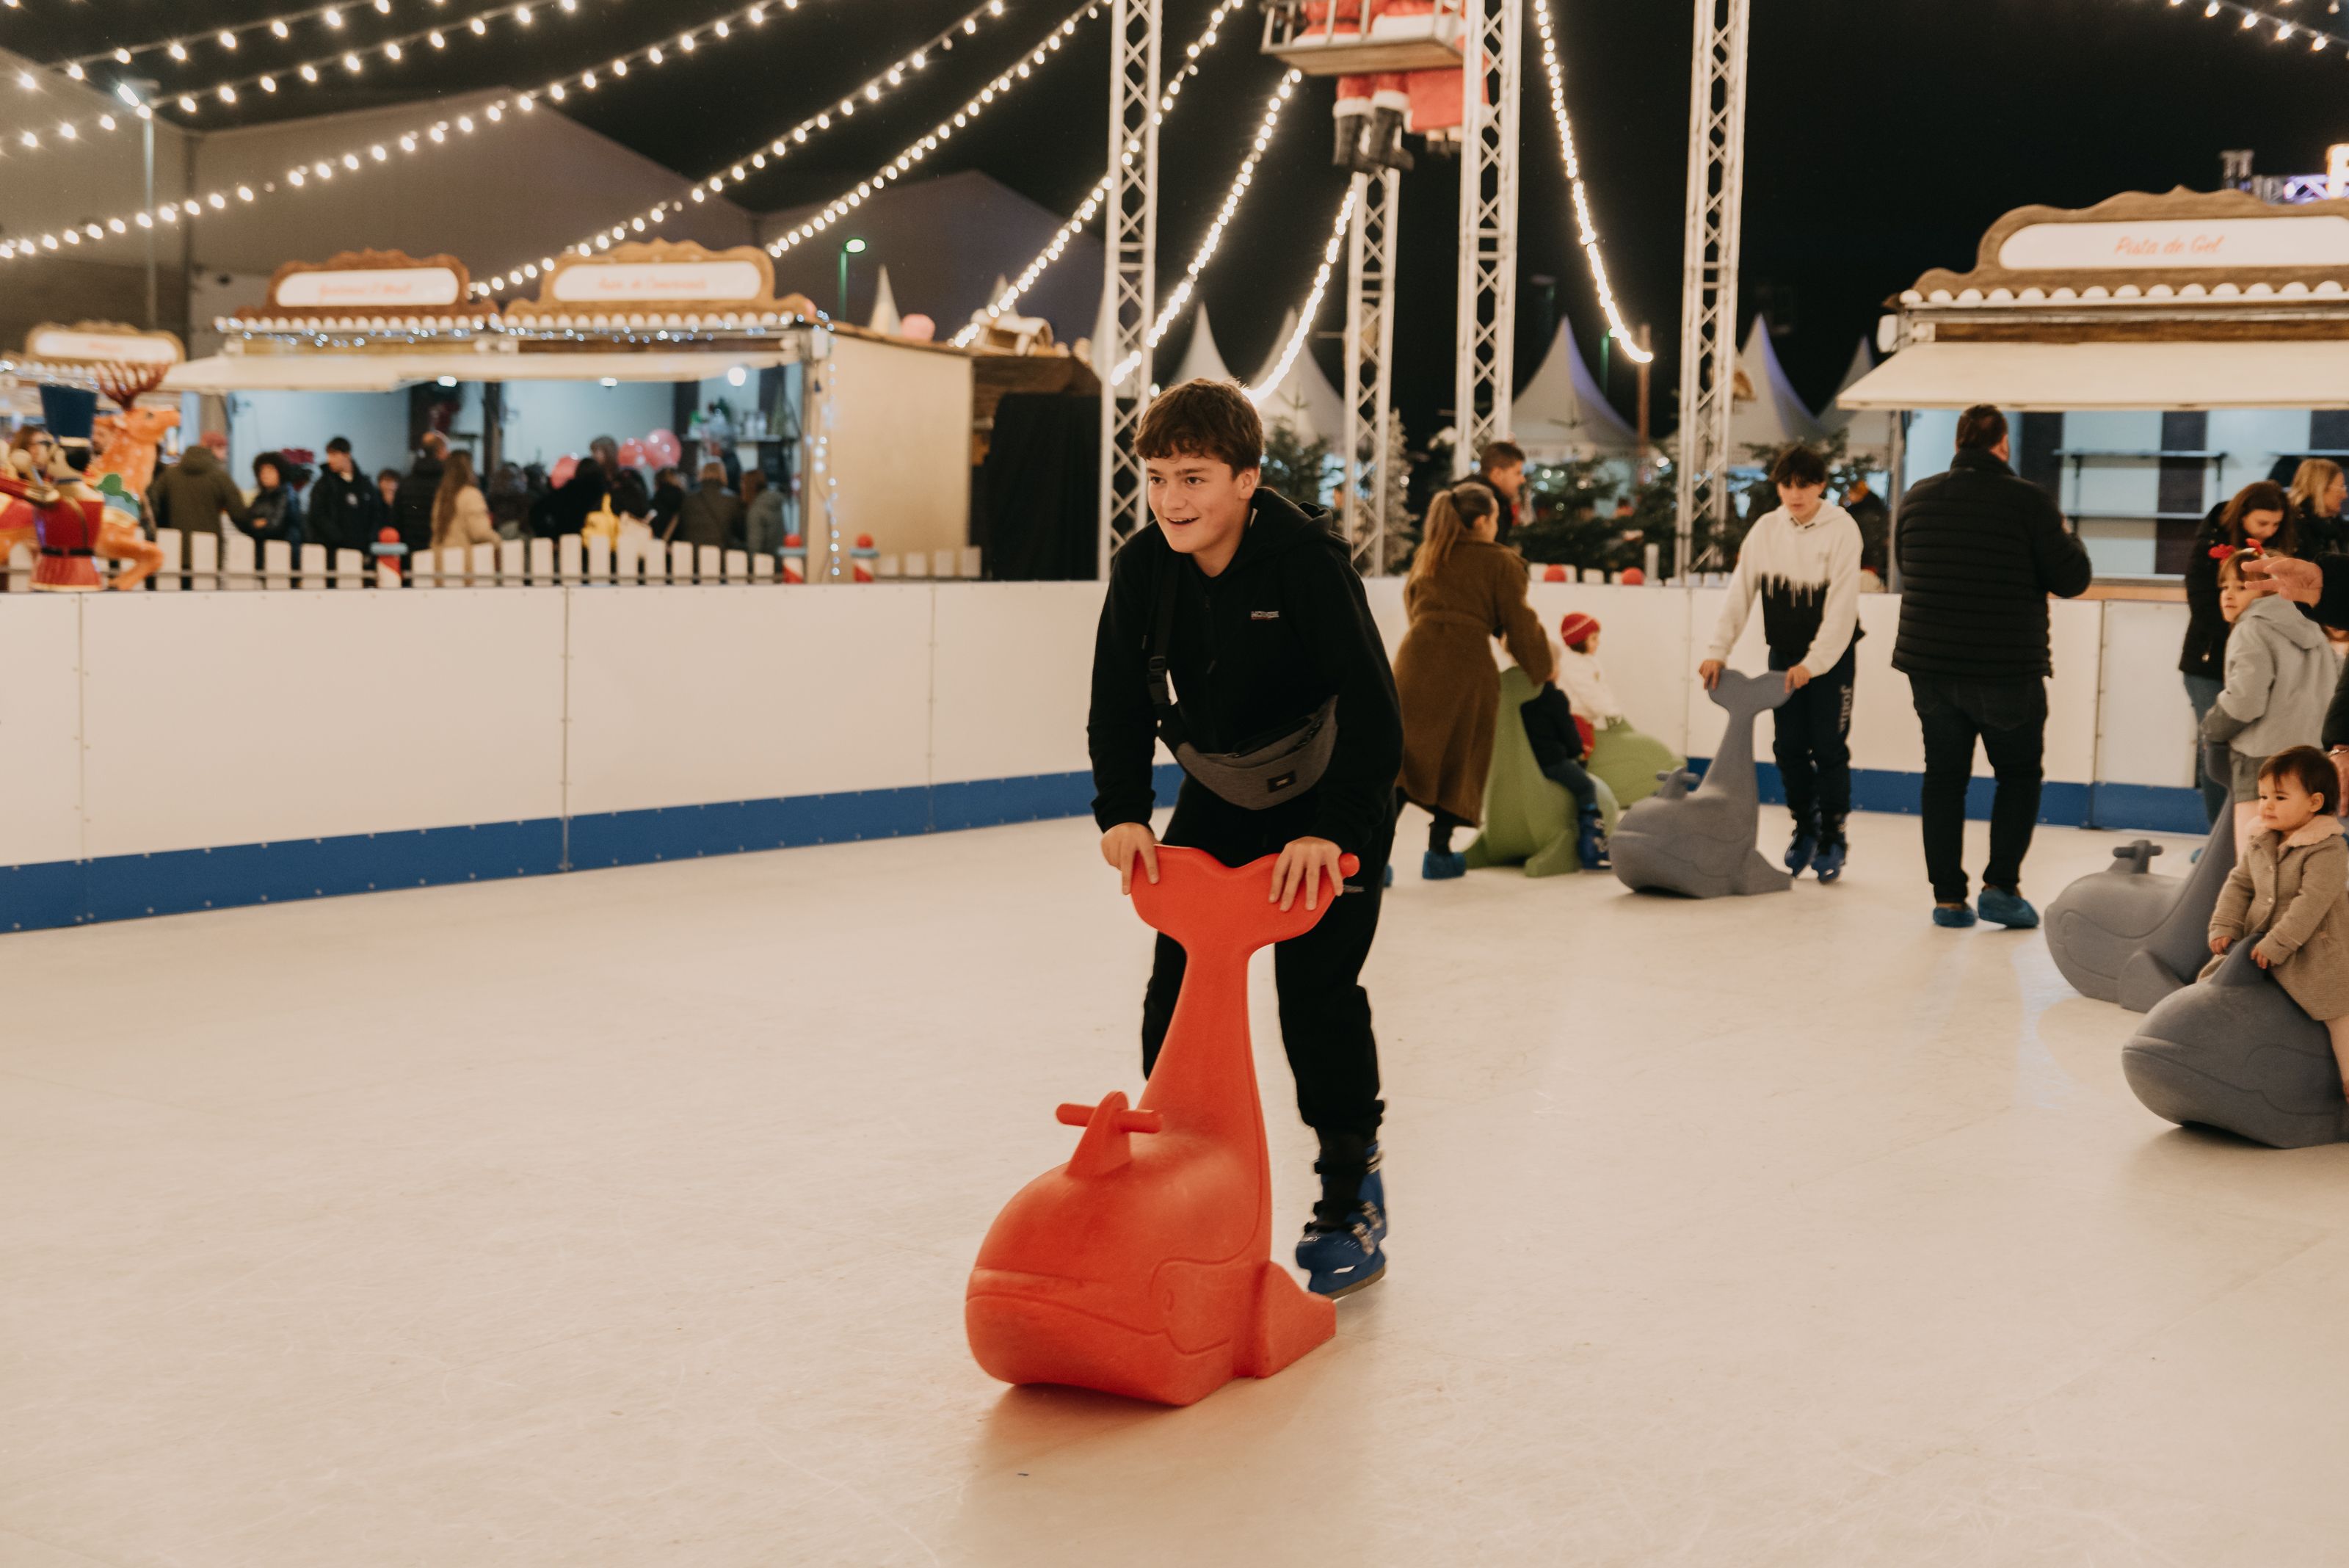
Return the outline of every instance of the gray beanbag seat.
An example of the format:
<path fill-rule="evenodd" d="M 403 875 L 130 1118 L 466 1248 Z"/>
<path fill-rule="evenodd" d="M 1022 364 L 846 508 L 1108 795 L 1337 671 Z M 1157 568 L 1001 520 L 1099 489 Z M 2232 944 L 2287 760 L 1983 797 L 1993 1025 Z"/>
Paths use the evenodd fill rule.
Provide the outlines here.
<path fill-rule="evenodd" d="M 2140 840 L 2114 850 L 2115 866 L 2074 881 L 2048 908 L 2044 927 L 2050 953 L 2067 981 L 2084 994 L 2143 1013 L 2193 979 L 2209 958 L 2208 928 L 2221 891 L 2236 863 L 2232 820 L 2223 819 L 2213 830 L 2198 862 L 2183 877 L 2152 874 L 2150 858 L 2163 851 L 2150 841 Z"/>
<path fill-rule="evenodd" d="M 2217 1127 L 2274 1147 L 2303 1147 L 2349 1139 L 2349 1112 L 2325 1026 L 2309 1017 L 2251 958 L 2257 938 L 2239 940 L 2210 982 L 2187 985 L 2155 1006 L 2123 1054 L 2124 1072 L 2132 1089 L 2147 1108 L 2173 1122 Z"/>
<path fill-rule="evenodd" d="M 1661 792 L 1626 810 L 1609 840 L 1613 867 L 1619 880 L 1635 890 L 1668 891 L 1699 898 L 1789 891 L 1793 878 L 1758 854 L 1758 791 L 1754 757 L 1754 729 L 1758 713 L 1782 706 L 1789 695 L 1782 673 L 1750 676 L 1725 670 L 1709 695 L 1730 714 L 1722 742 L 1701 784 L 1685 769 L 1661 775 Z"/>

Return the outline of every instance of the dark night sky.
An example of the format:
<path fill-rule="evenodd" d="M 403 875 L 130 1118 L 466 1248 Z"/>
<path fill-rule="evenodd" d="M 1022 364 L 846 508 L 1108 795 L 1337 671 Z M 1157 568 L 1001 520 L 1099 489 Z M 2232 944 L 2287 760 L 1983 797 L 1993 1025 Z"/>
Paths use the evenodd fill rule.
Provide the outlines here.
<path fill-rule="evenodd" d="M 2349 48 L 2318 54 L 2150 0 L 1755 0 L 1744 277 L 1747 306 L 1769 297 L 1796 389 L 1814 404 L 1825 400 L 1882 300 L 1930 265 L 1969 264 L 1978 234 L 2004 210 L 2030 202 L 2083 205 L 2123 190 L 2214 185 L 2220 149 L 2253 147 L 2264 172 L 2316 171 L 2327 142 L 2349 139 Z M 1619 296 L 1632 321 L 1651 320 L 1666 352 L 1657 378 L 1657 423 L 1669 427 L 1677 319 L 1691 7 L 1678 0 L 1557 0 L 1575 123 Z M 969 0 L 807 0 L 750 38 L 570 99 L 566 111 L 690 178 L 704 173 L 820 106 L 964 10 Z M 1342 182 L 1326 164 L 1328 83 L 1315 83 L 1284 125 L 1271 161 L 1202 286 L 1228 358 L 1244 370 L 1267 351 L 1282 312 L 1303 296 Z M 931 161 L 938 171 L 975 166 L 1065 213 L 1101 171 L 1106 26 L 1094 21 L 1020 93 Z M 580 16 L 560 18 L 549 0 L 525 57 L 507 43 L 463 42 L 367 72 L 367 91 L 386 98 L 539 81 L 734 9 L 715 0 L 582 0 Z M 1178 275 L 1221 196 L 1278 66 L 1256 54 L 1254 8 L 1216 51 L 1169 128 L 1162 185 L 1162 276 Z M 866 115 L 737 195 L 756 211 L 827 197 L 864 174 L 1037 36 L 1073 0 L 1009 0 L 1012 20 L 934 72 L 929 91 Z M 1423 436 L 1450 400 L 1456 185 L 1452 165 L 1424 158 L 1406 184 L 1398 387 L 1410 429 Z M 1600 322 L 1578 249 L 1537 54 L 1528 37 L 1522 264 L 1527 280 L 1547 277 L 1594 354 Z M 40 59 L 163 35 L 198 8 L 178 0 L 32 0 L 0 16 L 0 43 Z M 419 25 L 420 0 L 398 0 L 392 18 L 377 18 L 360 0 L 343 36 L 356 43 Z M 287 0 L 222 0 L 200 7 L 205 27 L 277 13 Z M 1194 35 L 1212 0 L 1166 0 L 1170 52 Z M 1522 372 L 1537 352 L 1542 289 L 1530 282 L 1521 294 Z M 167 85 L 219 75 L 220 51 L 200 43 L 182 79 L 158 56 Z M 291 91 L 271 104 L 279 113 L 313 112 L 325 106 Z M 273 63 L 263 38 L 239 51 L 250 69 Z M 1181 327 L 1162 348 L 1166 369 L 1184 347 Z M 468 0 L 450 0 L 431 16 L 470 15 Z M 2323 0 L 2300 0 L 2280 15 L 2315 12 Z M 1629 406 L 1629 377 L 1615 377 L 1616 400 Z"/>

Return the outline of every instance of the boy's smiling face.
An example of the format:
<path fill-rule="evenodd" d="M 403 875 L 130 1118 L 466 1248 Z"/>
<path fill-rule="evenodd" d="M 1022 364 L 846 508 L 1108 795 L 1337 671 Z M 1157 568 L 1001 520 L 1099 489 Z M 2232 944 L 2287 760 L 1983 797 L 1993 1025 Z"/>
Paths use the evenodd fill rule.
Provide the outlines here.
<path fill-rule="evenodd" d="M 1236 553 L 1260 477 L 1256 467 L 1236 471 L 1224 460 L 1200 455 L 1182 454 L 1146 462 L 1149 504 L 1173 550 L 1195 557 L 1210 576 L 1219 573 Z"/>

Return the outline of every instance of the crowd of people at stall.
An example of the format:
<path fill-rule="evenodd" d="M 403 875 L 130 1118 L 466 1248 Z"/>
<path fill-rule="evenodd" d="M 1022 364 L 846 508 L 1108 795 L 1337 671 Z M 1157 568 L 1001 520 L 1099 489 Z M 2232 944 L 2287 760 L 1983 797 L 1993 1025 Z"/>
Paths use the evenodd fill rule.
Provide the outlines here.
<path fill-rule="evenodd" d="M 781 554 L 786 539 L 785 495 L 763 471 L 713 457 L 690 473 L 678 465 L 637 466 L 621 462 L 619 442 L 599 435 L 570 470 L 503 462 L 484 476 L 470 452 L 429 431 L 401 466 L 367 471 L 346 436 L 332 436 L 317 462 L 307 450 L 268 451 L 251 459 L 251 487 L 241 485 L 226 460 L 226 437 L 209 433 L 159 472 L 147 498 L 147 524 L 189 533 L 219 535 L 231 528 L 256 539 L 364 552 L 383 541 L 414 551 L 580 535 L 724 547 L 772 556 Z"/>

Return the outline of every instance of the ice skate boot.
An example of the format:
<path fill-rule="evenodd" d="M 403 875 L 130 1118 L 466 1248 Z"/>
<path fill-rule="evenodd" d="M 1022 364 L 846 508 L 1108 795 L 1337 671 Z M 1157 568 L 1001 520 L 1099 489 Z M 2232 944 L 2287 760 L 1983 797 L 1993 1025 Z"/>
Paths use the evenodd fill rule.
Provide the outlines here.
<path fill-rule="evenodd" d="M 1316 1170 L 1324 1177 L 1324 1195 L 1296 1249 L 1297 1264 L 1309 1272 L 1309 1289 L 1317 1294 L 1335 1298 L 1366 1287 L 1382 1276 L 1387 1262 L 1383 1246 L 1388 1231 L 1379 1146 L 1374 1143 L 1362 1149 L 1360 1142 L 1340 1135 L 1326 1137 Z M 1350 1205 L 1329 1195 L 1333 1183 L 1342 1191 L 1348 1169 L 1361 1169 Z"/>

